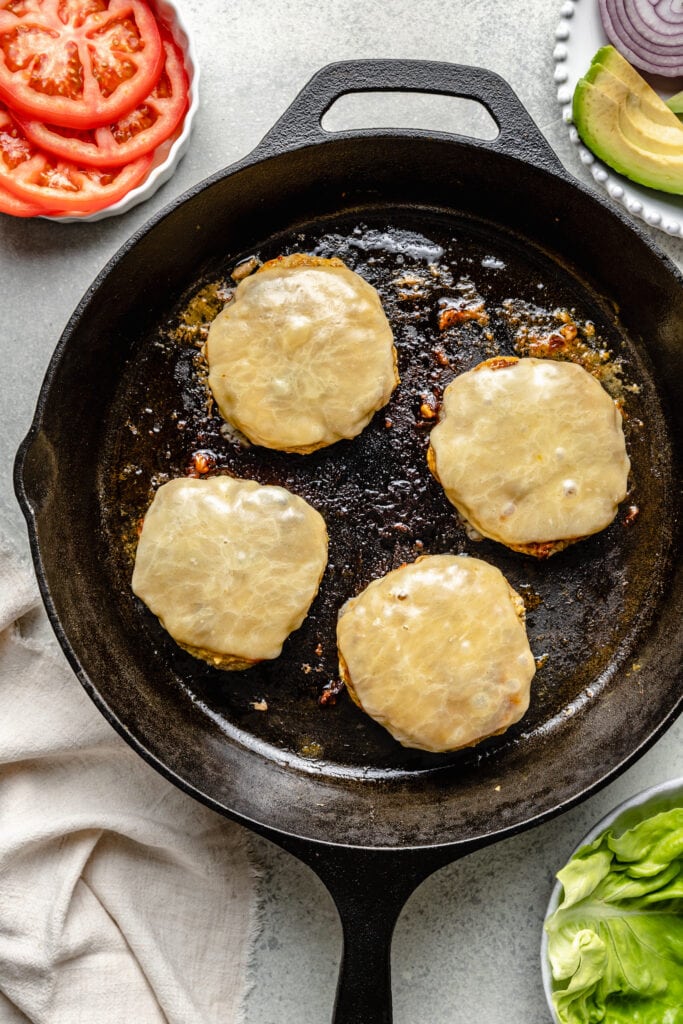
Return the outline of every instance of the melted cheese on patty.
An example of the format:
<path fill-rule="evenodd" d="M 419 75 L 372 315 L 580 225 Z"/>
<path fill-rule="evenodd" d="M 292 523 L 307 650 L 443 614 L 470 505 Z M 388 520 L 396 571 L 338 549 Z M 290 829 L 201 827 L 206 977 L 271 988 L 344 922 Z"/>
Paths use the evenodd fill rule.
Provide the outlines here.
<path fill-rule="evenodd" d="M 536 665 L 525 634 L 523 603 L 498 569 L 478 559 L 464 556 L 425 556 L 372 582 L 361 594 L 347 602 L 340 611 L 337 630 L 341 672 L 355 701 L 405 746 L 436 752 L 455 750 L 502 731 L 522 717 L 528 707 L 530 686 Z"/>
<path fill-rule="evenodd" d="M 254 481 L 217 476 L 205 479 L 176 479 L 160 486 L 146 515 L 137 550 L 132 584 L 135 594 L 150 608 L 177 643 L 194 655 L 224 669 L 242 669 L 260 660 L 277 658 L 287 636 L 301 624 L 315 595 L 327 561 L 327 530 L 322 516 L 301 498 L 278 486 L 263 486 Z"/>
<path fill-rule="evenodd" d="M 597 380 L 578 364 L 541 359 L 508 357 L 486 362 L 454 379 L 444 392 L 440 421 L 431 433 L 428 460 L 432 470 L 460 514 L 484 536 L 536 555 L 541 545 L 554 542 L 568 542 L 596 533 L 610 524 L 626 494 L 629 465 L 619 409 Z"/>
<path fill-rule="evenodd" d="M 375 289 L 339 260 L 295 254 L 268 262 L 259 271 L 240 282 L 232 300 L 211 324 L 206 347 L 210 387 L 222 416 L 255 444 L 304 454 L 360 433 L 378 409 L 387 403 L 398 381 L 392 332 Z"/>

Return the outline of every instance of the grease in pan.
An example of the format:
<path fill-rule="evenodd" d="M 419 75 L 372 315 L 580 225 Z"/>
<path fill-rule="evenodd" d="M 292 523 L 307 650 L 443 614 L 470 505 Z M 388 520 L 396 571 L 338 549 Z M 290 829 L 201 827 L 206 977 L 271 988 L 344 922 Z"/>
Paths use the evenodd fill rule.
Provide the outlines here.
<path fill-rule="evenodd" d="M 499 241 L 461 233 L 451 240 L 434 221 L 432 235 L 378 221 L 360 225 L 355 216 L 325 232 L 317 223 L 310 232 L 245 250 L 200 279 L 179 301 L 176 319 L 164 323 L 160 342 L 146 347 L 127 375 L 126 403 L 118 407 L 117 418 L 131 423 L 116 454 L 116 530 L 120 536 L 121 508 L 126 514 L 124 539 L 132 560 L 138 523 L 161 479 L 196 471 L 195 452 L 208 454 L 211 471 L 278 484 L 305 498 L 325 516 L 330 533 L 330 560 L 324 585 L 300 628 L 289 639 L 280 658 L 240 672 L 214 672 L 196 659 L 169 656 L 194 698 L 241 722 L 242 708 L 260 742 L 274 742 L 308 760 L 315 740 L 318 757 L 365 771 L 368 765 L 431 765 L 433 756 L 401 746 L 343 696 L 334 709 L 321 710 L 317 701 L 339 674 L 334 639 L 338 609 L 365 584 L 425 552 L 476 552 L 443 492 L 428 470 L 425 455 L 431 423 L 417 419 L 424 396 L 432 394 L 437 409 L 440 387 L 488 356 L 545 346 L 555 351 L 559 336 L 575 323 L 576 338 L 568 352 L 597 373 L 612 396 L 627 403 L 626 436 L 637 474 L 640 515 L 627 529 L 623 513 L 611 528 L 547 564 L 526 559 L 502 545 L 483 542 L 480 556 L 497 565 L 527 603 L 529 640 L 542 665 L 523 731 L 547 721 L 601 671 L 611 656 L 611 637 L 643 599 L 635 577 L 624 589 L 624 556 L 660 536 L 645 525 L 662 514 L 655 497 L 644 500 L 650 476 L 643 468 L 658 461 L 649 426 L 653 415 L 641 399 L 639 365 L 600 311 L 529 261 L 529 254 L 509 250 Z M 269 260 L 284 251 L 337 256 L 377 289 L 395 335 L 402 381 L 384 415 L 376 416 L 360 436 L 302 457 L 242 443 L 207 400 L 200 353 L 211 322 L 227 300 L 234 266 Z M 436 314 L 445 302 L 456 306 L 476 291 L 484 303 L 489 325 L 472 320 L 442 328 Z M 164 641 L 139 608 L 136 622 L 157 647 Z M 250 701 L 264 697 L 272 714 L 253 716 Z M 154 408 L 149 397 L 149 380 L 158 382 Z M 587 651 L 587 630 L 602 639 Z M 129 593 L 130 571 L 126 563 L 124 586 Z M 494 749 L 518 735 L 516 727 Z M 646 564 L 656 563 L 656 552 L 649 552 Z M 478 756 L 462 751 L 458 761 Z"/>

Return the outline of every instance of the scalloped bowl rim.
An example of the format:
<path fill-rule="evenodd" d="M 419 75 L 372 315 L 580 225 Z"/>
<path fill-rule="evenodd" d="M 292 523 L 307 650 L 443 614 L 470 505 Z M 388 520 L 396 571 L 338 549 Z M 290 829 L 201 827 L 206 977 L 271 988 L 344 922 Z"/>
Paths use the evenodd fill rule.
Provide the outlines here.
<path fill-rule="evenodd" d="M 166 158 L 149 172 L 144 181 L 110 206 L 89 214 L 42 215 L 41 219 L 62 223 L 91 222 L 122 214 L 151 197 L 173 174 L 180 160 L 188 148 L 193 124 L 199 105 L 198 85 L 199 71 L 193 40 L 182 15 L 173 0 L 149 0 L 150 4 L 170 30 L 174 40 L 182 49 L 188 80 L 188 94 L 189 104 L 182 123 L 182 129 L 173 142 Z"/>
<path fill-rule="evenodd" d="M 580 849 L 593 841 L 608 828 L 617 824 L 622 831 L 626 831 L 637 823 L 669 806 L 683 805 L 683 776 L 657 784 L 642 791 L 627 799 L 602 818 L 585 836 L 573 851 L 567 861 Z M 541 944 L 541 969 L 544 992 L 550 1013 L 554 1024 L 561 1024 L 552 1002 L 552 975 L 547 952 L 548 938 L 543 926 Z M 556 879 L 548 904 L 544 918 L 544 924 L 559 905 L 562 886 Z"/>
<path fill-rule="evenodd" d="M 581 163 L 587 168 L 598 187 L 606 191 L 612 200 L 623 207 L 629 214 L 643 221 L 649 226 L 676 238 L 683 237 L 683 196 L 649 188 L 625 177 L 603 163 L 584 145 L 573 123 L 572 116 L 572 96 L 576 81 L 583 74 L 596 50 L 608 42 L 601 23 L 597 0 L 562 0 L 560 8 L 560 20 L 555 30 L 554 79 L 563 120 L 568 129 L 569 140 L 577 147 Z M 672 83 L 671 94 L 677 90 Z"/>

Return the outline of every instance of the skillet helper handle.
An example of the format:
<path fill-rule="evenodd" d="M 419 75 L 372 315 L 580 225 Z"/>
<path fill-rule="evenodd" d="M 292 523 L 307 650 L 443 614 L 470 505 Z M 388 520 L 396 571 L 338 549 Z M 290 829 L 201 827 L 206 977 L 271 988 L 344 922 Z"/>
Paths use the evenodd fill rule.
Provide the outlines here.
<path fill-rule="evenodd" d="M 313 145 L 352 133 L 330 133 L 322 128 L 321 121 L 334 102 L 346 94 L 361 92 L 415 92 L 453 96 L 477 101 L 488 111 L 500 131 L 494 140 L 471 140 L 479 147 L 517 157 L 555 173 L 565 174 L 563 166 L 524 106 L 508 83 L 496 73 L 483 68 L 432 61 L 389 59 L 369 59 L 333 63 L 325 66 L 313 76 L 255 150 L 255 156 L 268 156 L 305 145 Z M 367 134 L 392 133 L 393 129 L 373 129 Z"/>

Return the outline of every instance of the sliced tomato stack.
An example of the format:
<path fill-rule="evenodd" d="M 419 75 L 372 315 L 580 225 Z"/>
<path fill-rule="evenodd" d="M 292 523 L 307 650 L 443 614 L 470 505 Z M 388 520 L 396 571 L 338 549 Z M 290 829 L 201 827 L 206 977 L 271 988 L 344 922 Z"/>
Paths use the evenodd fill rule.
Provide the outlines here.
<path fill-rule="evenodd" d="M 188 108 L 188 81 L 181 51 L 149 5 L 140 0 L 0 0 L 0 212 L 23 216 L 93 213 L 113 204 L 144 180 L 153 164 L 164 158 Z"/>

